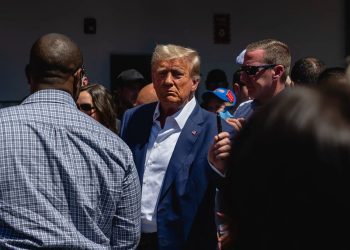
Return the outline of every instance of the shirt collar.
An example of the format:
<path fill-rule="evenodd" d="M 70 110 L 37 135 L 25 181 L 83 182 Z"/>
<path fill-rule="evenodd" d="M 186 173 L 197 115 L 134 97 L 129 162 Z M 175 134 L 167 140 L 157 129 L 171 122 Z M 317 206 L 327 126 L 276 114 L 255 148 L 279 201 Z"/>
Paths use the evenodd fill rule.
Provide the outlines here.
<path fill-rule="evenodd" d="M 173 119 L 178 125 L 180 129 L 183 129 L 184 126 L 189 116 L 190 116 L 194 109 L 197 103 L 195 97 L 191 97 L 193 98 L 188 102 L 178 111 L 174 114 L 166 118 L 169 119 Z M 153 122 L 156 122 L 160 114 L 159 106 L 160 104 L 158 101 L 153 117 Z"/>
<path fill-rule="evenodd" d="M 21 104 L 22 105 L 32 103 L 44 102 L 49 103 L 61 103 L 76 107 L 75 101 L 69 93 L 65 91 L 56 89 L 43 89 L 45 90 L 40 90 L 28 96 Z"/>

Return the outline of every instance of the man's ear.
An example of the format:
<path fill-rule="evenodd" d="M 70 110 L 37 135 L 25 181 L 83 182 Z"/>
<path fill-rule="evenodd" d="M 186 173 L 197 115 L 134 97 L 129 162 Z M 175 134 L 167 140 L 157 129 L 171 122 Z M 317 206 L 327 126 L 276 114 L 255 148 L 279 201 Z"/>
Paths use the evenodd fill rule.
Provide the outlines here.
<path fill-rule="evenodd" d="M 283 75 L 283 74 L 285 70 L 283 65 L 277 65 L 274 67 L 274 71 L 275 73 L 274 78 L 280 77 L 279 78 Z"/>
<path fill-rule="evenodd" d="M 192 78 L 193 85 L 194 91 L 198 88 L 200 81 L 200 77 L 198 76 L 196 76 Z"/>
<path fill-rule="evenodd" d="M 32 82 L 31 77 L 30 74 L 31 76 L 30 70 L 31 72 L 30 67 L 30 66 L 28 63 L 25 68 L 25 73 L 27 80 L 28 84 L 31 84 Z"/>
<path fill-rule="evenodd" d="M 78 99 L 80 90 L 82 83 L 82 79 L 81 70 L 82 70 L 81 68 L 77 70 L 73 75 L 72 95 L 74 100 L 76 101 Z"/>

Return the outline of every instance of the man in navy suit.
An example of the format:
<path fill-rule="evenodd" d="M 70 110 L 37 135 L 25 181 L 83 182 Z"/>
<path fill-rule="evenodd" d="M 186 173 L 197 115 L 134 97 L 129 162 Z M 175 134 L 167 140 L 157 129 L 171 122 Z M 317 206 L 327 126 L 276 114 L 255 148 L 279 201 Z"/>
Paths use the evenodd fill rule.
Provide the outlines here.
<path fill-rule="evenodd" d="M 214 207 L 215 189 L 222 177 L 216 168 L 223 169 L 224 160 L 228 155 L 230 148 L 229 132 L 218 133 L 215 115 L 206 111 L 199 106 L 194 96 L 199 83 L 200 67 L 199 55 L 195 50 L 175 45 L 156 45 L 152 60 L 152 78 L 159 102 L 143 105 L 127 111 L 124 115 L 121 126 L 121 136 L 132 150 L 142 186 L 141 215 L 142 225 L 141 229 L 142 233 L 139 249 L 211 249 L 215 249 L 217 245 Z M 228 131 L 233 129 L 223 121 L 223 129 Z"/>

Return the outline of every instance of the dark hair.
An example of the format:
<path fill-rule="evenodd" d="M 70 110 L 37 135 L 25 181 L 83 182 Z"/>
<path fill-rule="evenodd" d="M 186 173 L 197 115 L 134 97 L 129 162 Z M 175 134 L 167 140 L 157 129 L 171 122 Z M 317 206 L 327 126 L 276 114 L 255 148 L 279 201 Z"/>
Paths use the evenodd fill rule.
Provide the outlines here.
<path fill-rule="evenodd" d="M 328 84 L 343 84 L 347 82 L 346 77 L 346 72 L 345 68 L 341 67 L 329 67 L 331 68 L 326 68 L 319 76 L 317 81 L 319 85 Z"/>
<path fill-rule="evenodd" d="M 317 83 L 317 80 L 320 74 L 325 68 L 325 63 L 319 59 L 314 57 L 304 57 L 295 62 L 295 63 L 292 68 L 291 73 L 291 79 L 295 84 L 299 84 L 308 85 Z"/>
<path fill-rule="evenodd" d="M 80 92 L 85 91 L 86 91 L 91 95 L 94 107 L 96 108 L 96 112 L 98 112 L 101 124 L 102 124 L 109 129 L 117 134 L 116 115 L 113 99 L 111 94 L 110 93 L 103 85 L 99 84 L 90 84 L 82 87 L 81 88 Z"/>
<path fill-rule="evenodd" d="M 241 73 L 242 71 L 238 69 L 238 70 L 235 71 L 233 75 L 233 84 L 237 83 L 239 86 L 243 86 L 246 85 L 242 82 L 240 76 L 241 78 Z"/>
<path fill-rule="evenodd" d="M 52 33 L 40 37 L 33 45 L 30 52 L 30 60 L 26 70 L 28 75 L 30 73 L 34 80 L 41 83 L 60 83 L 65 81 L 69 75 L 73 74 L 76 71 L 82 66 L 83 60 L 81 52 L 77 45 L 68 37 L 61 34 Z"/>
<path fill-rule="evenodd" d="M 223 70 L 219 69 L 214 69 L 208 72 L 205 82 L 207 90 L 214 90 L 219 87 L 228 88 L 228 83 L 226 74 Z"/>
<path fill-rule="evenodd" d="M 327 86 L 315 88 L 302 87 L 286 89 L 254 113 L 234 140 L 230 159 L 227 163 L 227 172 L 224 188 L 224 198 L 227 208 L 227 216 L 231 218 L 231 226 L 235 229 L 234 238 L 237 249 L 349 249 L 350 199 L 350 89 L 337 86 Z"/>
<path fill-rule="evenodd" d="M 135 69 L 129 69 L 123 71 L 118 75 L 116 79 L 116 83 L 117 87 L 128 87 L 129 84 L 133 83 L 143 85 L 141 86 L 145 85 L 145 81 L 144 77 L 140 72 Z"/>

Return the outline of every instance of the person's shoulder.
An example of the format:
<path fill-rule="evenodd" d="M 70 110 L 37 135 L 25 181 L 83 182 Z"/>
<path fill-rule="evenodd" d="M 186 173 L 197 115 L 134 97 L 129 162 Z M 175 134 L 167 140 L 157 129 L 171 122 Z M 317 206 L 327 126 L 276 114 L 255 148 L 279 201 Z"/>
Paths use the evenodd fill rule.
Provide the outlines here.
<path fill-rule="evenodd" d="M 106 127 L 99 122 L 87 115 L 79 111 L 73 114 L 75 120 L 79 119 L 79 124 L 74 124 L 70 123 L 66 128 L 68 133 L 73 134 L 75 139 L 83 141 L 91 147 L 102 152 L 104 152 L 111 156 L 112 158 L 127 155 L 131 156 L 131 152 L 127 145 L 117 134 Z"/>
<path fill-rule="evenodd" d="M 124 114 L 122 118 L 122 122 L 123 124 L 132 117 L 135 119 L 141 118 L 141 119 L 145 117 L 152 116 L 157 105 L 157 102 L 153 102 L 155 103 L 144 104 L 128 109 Z"/>
<path fill-rule="evenodd" d="M 10 107 L 1 108 L 0 111 L 0 117 L 5 117 L 9 115 L 9 114 L 13 112 L 13 110 L 17 108 L 17 106 L 12 106 Z"/>
<path fill-rule="evenodd" d="M 154 110 L 157 104 L 157 102 L 152 102 L 154 103 L 142 104 L 132 108 L 128 109 L 125 113 L 131 114 L 133 113 L 142 112 L 146 110 Z"/>
<path fill-rule="evenodd" d="M 13 120 L 17 120 L 20 118 L 26 117 L 30 117 L 31 115 L 31 114 L 25 111 L 21 105 L 18 105 L 14 106 L 3 108 L 0 109 L 0 119 L 2 122 L 7 121 Z"/>
<path fill-rule="evenodd" d="M 157 105 L 157 102 L 153 102 L 155 103 L 143 104 L 127 110 L 124 114 L 122 118 L 120 129 L 120 134 L 123 139 L 124 137 L 123 135 L 128 127 L 128 131 L 132 126 L 132 131 L 135 127 L 136 128 L 143 124 L 142 123 L 147 121 L 147 122 L 152 120 L 153 115 Z"/>
<path fill-rule="evenodd" d="M 214 115 L 215 117 L 215 114 L 214 113 L 207 110 L 199 105 L 200 106 L 197 106 L 199 110 L 199 114 L 200 112 L 203 116 L 207 116 L 209 117 Z"/>
<path fill-rule="evenodd" d="M 248 100 L 246 101 L 241 103 L 237 108 L 233 115 L 233 118 L 237 118 L 244 117 L 254 108 L 252 106 L 254 102 L 252 101 L 254 100 Z"/>
<path fill-rule="evenodd" d="M 83 128 L 73 127 L 71 133 L 76 133 L 76 137 L 81 140 L 89 142 L 93 148 L 108 152 L 108 154 L 113 155 L 131 155 L 129 148 L 125 142 L 120 138 L 120 136 L 115 133 L 101 124 L 95 120 L 85 116 L 83 123 Z"/>
<path fill-rule="evenodd" d="M 96 157 L 100 157 L 104 159 L 107 164 L 113 164 L 118 161 L 118 166 L 122 168 L 126 171 L 132 164 L 133 159 L 131 151 L 128 145 L 115 133 L 94 119 L 83 113 L 79 111 L 75 114 L 75 120 L 79 117 L 79 123 L 77 124 L 69 123 L 69 125 L 65 127 L 62 133 L 66 133 L 76 145 L 81 145 L 84 151 L 88 152 L 92 152 L 96 153 Z M 60 130 L 59 126 L 54 129 Z"/>
<path fill-rule="evenodd" d="M 197 123 L 206 123 L 204 124 L 212 123 L 215 119 L 215 113 L 211 112 L 208 111 L 197 104 L 191 113 L 188 118 L 189 119 Z"/>
<path fill-rule="evenodd" d="M 240 104 L 237 109 L 251 105 L 253 101 L 252 99 L 245 101 Z"/>

